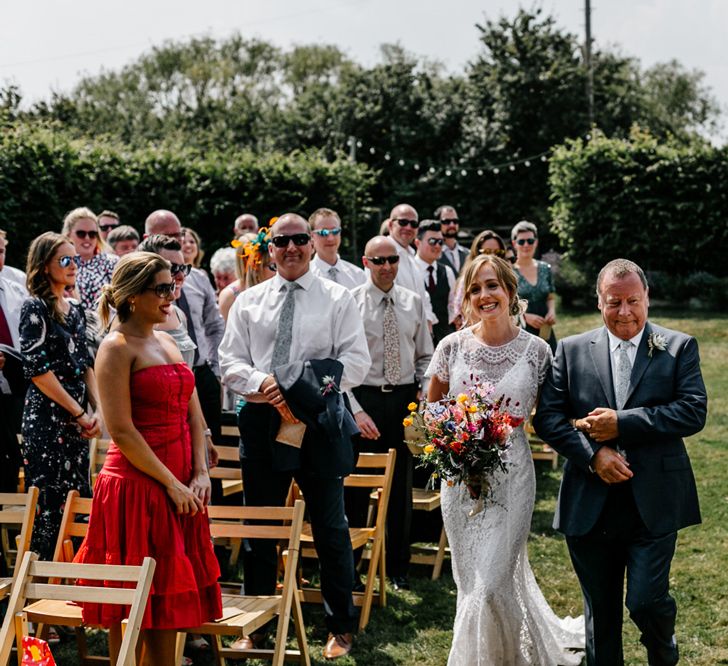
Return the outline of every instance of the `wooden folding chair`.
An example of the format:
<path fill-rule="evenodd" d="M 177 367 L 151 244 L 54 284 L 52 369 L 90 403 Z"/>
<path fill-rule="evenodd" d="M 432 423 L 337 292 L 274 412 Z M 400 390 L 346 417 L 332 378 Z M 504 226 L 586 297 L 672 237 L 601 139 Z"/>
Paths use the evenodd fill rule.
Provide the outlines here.
<path fill-rule="evenodd" d="M 239 451 L 238 447 L 215 445 L 219 455 L 219 463 L 217 467 L 211 469 L 209 472 L 211 479 L 220 479 L 222 483 L 223 496 L 231 495 L 239 492 L 243 490 Z"/>
<path fill-rule="evenodd" d="M 359 630 L 363 630 L 367 625 L 370 617 L 372 604 L 375 600 L 381 608 L 386 606 L 385 530 L 387 510 L 396 454 L 395 449 L 389 449 L 388 453 L 360 453 L 355 472 L 344 479 L 344 487 L 370 489 L 376 493 L 376 513 L 373 525 L 361 527 L 350 527 L 350 536 L 353 550 L 370 546 L 369 561 L 366 584 L 363 592 L 353 592 L 354 604 L 361 607 Z M 310 523 L 305 523 L 301 537 L 303 557 L 316 557 L 311 527 Z M 321 603 L 323 599 L 319 589 L 306 587 L 301 590 L 304 601 Z M 375 582 L 378 578 L 378 591 L 375 593 Z"/>
<path fill-rule="evenodd" d="M 95 485 L 96 479 L 103 466 L 112 440 L 100 438 L 95 438 L 91 440 L 89 451 L 90 480 L 92 489 Z"/>
<path fill-rule="evenodd" d="M 524 424 L 524 428 L 531 450 L 533 460 L 545 460 L 550 461 L 552 470 L 558 469 L 558 453 L 542 440 L 537 435 L 533 427 L 532 422 L 535 411 L 535 408 L 529 418 Z"/>
<path fill-rule="evenodd" d="M 38 488 L 31 486 L 26 493 L 0 493 L 0 536 L 2 540 L 3 553 L 8 571 L 13 570 L 14 566 L 21 562 L 30 545 L 38 498 Z M 9 595 L 14 577 L 0 578 L 0 599 Z M 17 531 L 19 528 L 20 534 L 16 539 L 11 538 L 10 530 Z"/>
<path fill-rule="evenodd" d="M 235 659 L 255 658 L 270 659 L 275 666 L 280 666 L 287 660 L 298 661 L 310 666 L 310 659 L 296 580 L 301 531 L 305 506 L 303 500 L 297 500 L 293 507 L 265 507 L 209 506 L 208 511 L 211 521 L 211 532 L 214 537 L 281 540 L 285 542 L 286 562 L 283 585 L 278 594 L 269 596 L 247 596 L 223 593 L 223 618 L 188 630 L 189 633 L 204 634 L 213 636 L 212 647 L 219 666 L 225 666 L 227 657 Z M 222 635 L 241 637 L 253 633 L 275 617 L 278 618 L 274 649 L 256 649 L 245 651 L 222 647 Z M 286 642 L 291 615 L 293 617 L 298 646 L 298 650 L 286 649 Z"/>
<path fill-rule="evenodd" d="M 431 579 L 436 580 L 440 577 L 446 552 L 449 552 L 447 548 L 448 543 L 444 525 L 441 530 L 438 544 L 436 548 L 421 546 L 412 546 L 411 551 L 411 563 L 429 565 L 433 566 Z M 440 490 L 430 490 L 419 488 L 413 488 L 413 510 L 430 512 L 440 507 L 441 503 Z"/>
<path fill-rule="evenodd" d="M 14 638 L 20 648 L 23 636 L 28 635 L 29 615 L 24 607 L 28 599 L 43 599 L 60 607 L 66 606 L 70 602 L 99 602 L 131 606 L 116 666 L 135 666 L 135 650 L 155 568 L 155 562 L 151 557 L 144 558 L 142 566 L 128 566 L 77 564 L 37 561 L 37 553 L 25 553 L 17 574 L 0 634 L 0 664 L 7 666 Z M 105 581 L 125 583 L 136 583 L 133 588 L 107 587 L 102 584 L 95 586 L 72 584 L 45 583 L 46 578 L 52 581 L 64 579 L 91 581 Z"/>

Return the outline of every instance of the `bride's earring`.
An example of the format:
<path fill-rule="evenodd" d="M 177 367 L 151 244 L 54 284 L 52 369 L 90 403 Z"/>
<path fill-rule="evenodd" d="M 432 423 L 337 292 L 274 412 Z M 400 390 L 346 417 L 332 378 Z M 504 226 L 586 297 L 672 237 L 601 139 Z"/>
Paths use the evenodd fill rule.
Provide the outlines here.
<path fill-rule="evenodd" d="M 135 310 L 135 305 L 134 301 L 130 301 L 130 311 L 132 314 Z"/>

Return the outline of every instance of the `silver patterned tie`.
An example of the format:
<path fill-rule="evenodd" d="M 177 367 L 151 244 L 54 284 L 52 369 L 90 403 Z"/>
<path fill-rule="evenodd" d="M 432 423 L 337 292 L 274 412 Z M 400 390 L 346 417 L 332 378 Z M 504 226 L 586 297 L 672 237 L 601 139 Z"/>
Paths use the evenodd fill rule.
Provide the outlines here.
<path fill-rule="evenodd" d="M 629 357 L 628 352 L 632 345 L 632 342 L 628 340 L 622 340 L 619 345 L 617 358 L 615 388 L 615 396 L 617 408 L 622 409 L 626 401 L 629 387 L 632 367 Z"/>
<path fill-rule="evenodd" d="M 327 271 L 329 279 L 335 282 L 338 282 L 337 277 L 339 271 L 335 266 L 331 266 Z"/>
<path fill-rule="evenodd" d="M 295 308 L 295 291 L 301 288 L 296 282 L 289 282 L 283 287 L 287 290 L 287 294 L 280 312 L 270 369 L 272 371 L 279 367 L 288 363 L 290 355 L 290 349 L 292 341 L 292 332 Z"/>
<path fill-rule="evenodd" d="M 383 322 L 384 362 L 384 373 L 385 381 L 389 384 L 398 385 L 401 377 L 400 350 L 397 319 L 394 309 L 393 300 L 388 295 L 384 299 L 385 306 Z"/>

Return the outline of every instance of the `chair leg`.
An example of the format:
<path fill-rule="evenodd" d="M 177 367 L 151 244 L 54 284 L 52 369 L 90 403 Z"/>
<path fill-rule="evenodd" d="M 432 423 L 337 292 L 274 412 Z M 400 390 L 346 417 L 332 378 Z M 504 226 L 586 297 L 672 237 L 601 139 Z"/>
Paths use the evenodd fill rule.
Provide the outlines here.
<path fill-rule="evenodd" d="M 181 666 L 184 654 L 184 650 L 185 642 L 187 634 L 179 630 L 176 635 L 175 648 L 175 666 Z"/>
<path fill-rule="evenodd" d="M 387 603 L 386 572 L 386 536 L 382 538 L 380 552 L 379 575 L 379 607 L 386 607 Z"/>
<path fill-rule="evenodd" d="M 374 586 L 381 559 L 381 541 L 375 540 L 370 559 L 367 577 L 367 581 L 364 594 L 364 599 L 360 616 L 359 629 L 360 631 L 365 629 L 369 620 L 374 593 Z M 379 582 L 380 588 L 379 597 L 381 606 L 381 595 L 385 584 L 380 575 Z"/>
<path fill-rule="evenodd" d="M 301 662 L 306 666 L 310 666 L 310 660 L 309 649 L 304 625 L 299 591 L 297 589 L 294 593 L 292 603 L 292 614 L 294 622 L 294 627 L 297 639 L 298 647 L 301 654 Z"/>
<path fill-rule="evenodd" d="M 444 526 L 443 525 L 439 540 L 437 553 L 435 559 L 432 575 L 432 581 L 437 580 L 440 576 L 444 560 L 445 550 L 448 544 L 447 537 Z"/>
<path fill-rule="evenodd" d="M 222 656 L 220 652 L 223 647 L 222 643 L 221 636 L 217 634 L 210 636 L 211 640 L 210 643 L 212 650 L 212 654 L 214 659 L 214 663 L 218 666 L 227 666 L 227 660 Z"/>
<path fill-rule="evenodd" d="M 29 635 L 29 631 L 27 617 L 26 613 L 18 613 L 15 617 L 14 622 L 15 626 L 16 644 L 17 662 L 18 666 L 22 666 L 23 657 L 22 638 L 25 636 Z"/>

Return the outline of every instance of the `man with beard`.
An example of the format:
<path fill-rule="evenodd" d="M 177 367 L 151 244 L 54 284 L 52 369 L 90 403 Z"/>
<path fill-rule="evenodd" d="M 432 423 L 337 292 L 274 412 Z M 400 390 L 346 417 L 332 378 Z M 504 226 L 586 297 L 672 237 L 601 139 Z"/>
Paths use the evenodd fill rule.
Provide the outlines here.
<path fill-rule="evenodd" d="M 459 230 L 459 220 L 458 215 L 454 207 L 448 205 L 444 205 L 437 208 L 434 213 L 435 220 L 439 220 L 445 241 L 442 256 L 439 262 L 452 269 L 456 276 L 461 272 L 469 251 L 457 242 L 457 237 Z"/>

